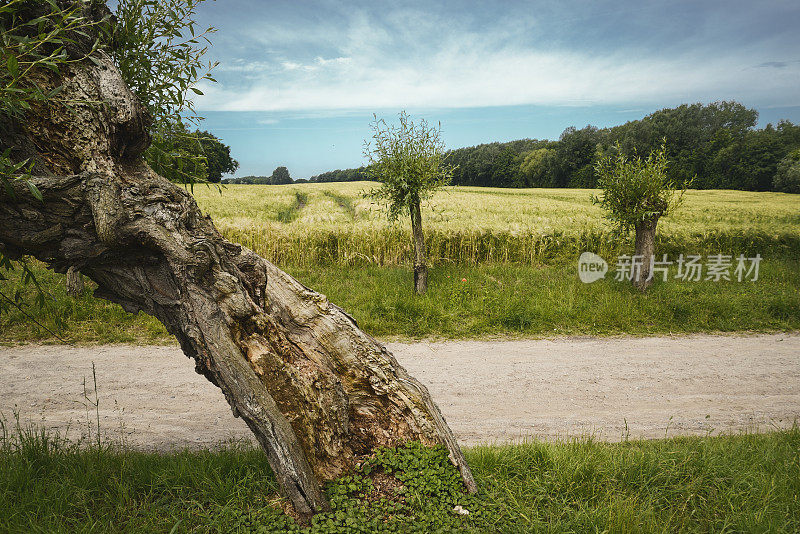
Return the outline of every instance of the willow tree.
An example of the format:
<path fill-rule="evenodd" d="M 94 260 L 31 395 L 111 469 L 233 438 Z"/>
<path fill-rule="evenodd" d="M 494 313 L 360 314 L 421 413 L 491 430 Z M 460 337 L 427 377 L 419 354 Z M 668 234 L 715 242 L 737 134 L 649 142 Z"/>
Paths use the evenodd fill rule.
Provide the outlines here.
<path fill-rule="evenodd" d="M 364 155 L 368 162 L 367 175 L 381 182 L 381 186 L 371 191 L 367 195 L 386 206 L 389 219 L 394 222 L 403 214 L 410 216 L 414 252 L 414 289 L 417 294 L 425 294 L 428 284 L 428 274 L 421 208 L 423 202 L 429 199 L 433 193 L 448 183 L 454 168 L 446 163 L 445 147 L 441 137 L 441 125 L 429 126 L 424 119 L 415 124 L 405 112 L 400 112 L 398 125 L 390 125 L 376 117 L 370 125 L 373 132 L 372 140 L 365 142 Z"/>
<path fill-rule="evenodd" d="M 468 490 L 475 491 L 474 481 L 450 429 L 424 386 L 406 372 L 383 345 L 361 330 L 348 314 L 247 248 L 224 239 L 187 190 L 154 173 L 142 156 L 150 144 L 151 116 L 125 83 L 114 61 L 98 45 L 96 21 L 107 19 L 108 11 L 100 2 L 15 0 L 0 8 L 5 62 L 14 64 L 13 74 L 2 81 L 31 95 L 20 108 L 11 101 L 21 93 L 7 90 L 0 119 L 0 142 L 6 162 L 0 194 L 0 252 L 6 261 L 32 255 L 57 272 L 75 269 L 98 284 L 94 295 L 120 304 L 128 313 L 143 311 L 158 318 L 195 363 L 195 370 L 221 389 L 235 416 L 242 417 L 264 449 L 277 479 L 299 513 L 310 514 L 328 508 L 320 485 L 345 473 L 377 448 L 414 441 L 446 447 Z M 59 37 L 31 49 L 30 42 L 43 34 Z M 11 174 L 28 170 L 26 178 Z"/>
<path fill-rule="evenodd" d="M 593 203 L 598 204 L 605 210 L 607 218 L 614 222 L 618 232 L 623 235 L 633 230 L 635 234 L 634 255 L 635 266 L 631 271 L 631 280 L 634 286 L 641 291 L 645 291 L 653 282 L 652 270 L 655 250 L 656 229 L 660 218 L 674 211 L 682 201 L 685 188 L 679 190 L 673 181 L 669 179 L 667 173 L 668 161 L 664 144 L 645 158 L 637 156 L 627 157 L 617 143 L 615 149 L 617 153 L 614 157 L 609 156 L 597 162 L 595 169 L 598 179 L 597 185 L 602 191 L 601 196 L 592 198 Z"/>

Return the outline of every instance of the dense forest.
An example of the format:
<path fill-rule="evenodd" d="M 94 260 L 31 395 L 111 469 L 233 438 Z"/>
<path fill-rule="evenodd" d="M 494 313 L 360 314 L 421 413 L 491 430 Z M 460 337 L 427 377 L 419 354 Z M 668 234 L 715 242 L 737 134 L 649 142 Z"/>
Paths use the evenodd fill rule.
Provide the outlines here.
<path fill-rule="evenodd" d="M 344 182 L 368 180 L 372 179 L 366 174 L 366 168 L 362 166 L 358 168 L 350 169 L 328 171 L 311 177 L 308 181 L 313 182 L 321 183 L 328 182 Z"/>
<path fill-rule="evenodd" d="M 775 190 L 800 193 L 800 126 L 787 121 L 757 129 L 758 112 L 736 102 L 717 102 L 707 105 L 693 104 L 657 111 L 641 119 L 618 126 L 600 129 L 590 125 L 580 129 L 569 127 L 561 135 L 558 141 L 527 139 L 503 143 L 495 142 L 449 151 L 449 162 L 457 166 L 451 182 L 456 185 L 507 187 L 595 187 L 594 165 L 599 159 L 615 152 L 617 145 L 626 153 L 648 154 L 665 140 L 673 179 L 680 184 L 692 180 L 691 187 L 701 189 L 734 189 L 760 191 Z M 352 181 L 366 179 L 362 168 L 330 171 L 310 178 L 310 182 Z"/>

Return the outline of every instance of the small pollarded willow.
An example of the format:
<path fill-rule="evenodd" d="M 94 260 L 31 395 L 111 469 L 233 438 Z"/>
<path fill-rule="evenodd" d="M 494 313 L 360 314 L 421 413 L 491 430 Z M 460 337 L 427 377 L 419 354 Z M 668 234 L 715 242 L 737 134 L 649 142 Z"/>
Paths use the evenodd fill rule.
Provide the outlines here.
<path fill-rule="evenodd" d="M 640 267 L 632 271 L 632 282 L 640 291 L 645 291 L 653 282 L 650 262 L 654 256 L 656 228 L 659 219 L 673 212 L 682 202 L 686 186 L 678 189 L 667 173 L 668 163 L 665 143 L 644 158 L 637 156 L 627 157 L 618 144 L 615 146 L 616 156 L 603 158 L 595 165 L 595 171 L 598 177 L 598 186 L 602 191 L 601 196 L 592 198 L 593 203 L 598 204 L 607 212 L 606 217 L 614 223 L 619 233 L 624 234 L 633 229 L 635 233 L 635 256 Z"/>
<path fill-rule="evenodd" d="M 446 162 L 446 149 L 441 137 L 441 124 L 432 127 L 423 119 L 415 123 L 404 110 L 399 116 L 399 123 L 395 125 L 387 124 L 385 120 L 375 117 L 370 126 L 373 133 L 371 141 L 366 141 L 363 152 L 368 164 L 367 175 L 381 182 L 381 186 L 369 192 L 367 196 L 386 206 L 389 219 L 395 221 L 404 213 L 408 214 L 411 220 L 414 249 L 414 285 L 416 294 L 423 294 L 427 289 L 428 277 L 424 236 L 422 226 L 421 205 L 450 180 L 454 167 Z"/>

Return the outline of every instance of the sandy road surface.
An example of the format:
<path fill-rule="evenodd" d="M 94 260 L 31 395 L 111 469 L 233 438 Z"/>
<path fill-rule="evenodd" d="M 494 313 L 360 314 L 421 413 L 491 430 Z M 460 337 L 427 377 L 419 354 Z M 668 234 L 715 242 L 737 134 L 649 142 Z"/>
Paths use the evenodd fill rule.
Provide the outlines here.
<path fill-rule="evenodd" d="M 787 427 L 800 418 L 800 334 L 779 334 L 740 337 L 704 336 L 645 338 L 430 342 L 388 345 L 404 366 L 427 385 L 459 440 L 466 444 L 512 440 L 524 437 L 551 438 L 592 434 L 598 439 L 617 440 L 624 435 L 626 422 L 630 437 L 656 438 L 670 435 Z M 98 347 L 22 346 L 0 349 L 0 410 L 8 420 L 16 409 L 22 417 L 68 433 L 73 439 L 86 433 L 87 419 L 82 382 L 85 376 L 91 389 L 91 365 L 95 362 L 100 403 L 101 428 L 108 437 L 142 449 L 209 446 L 230 438 L 251 438 L 242 420 L 234 419 L 219 390 L 193 372 L 193 364 L 175 347 L 102 346 Z"/>

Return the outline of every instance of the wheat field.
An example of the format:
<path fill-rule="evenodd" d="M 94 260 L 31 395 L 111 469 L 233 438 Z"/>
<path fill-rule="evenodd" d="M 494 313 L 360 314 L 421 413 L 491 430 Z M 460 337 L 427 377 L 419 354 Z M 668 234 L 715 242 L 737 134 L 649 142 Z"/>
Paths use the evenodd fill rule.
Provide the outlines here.
<path fill-rule="evenodd" d="M 411 252 L 409 223 L 406 218 L 390 224 L 381 208 L 361 195 L 376 184 L 367 182 L 315 184 L 270 185 L 230 185 L 222 187 L 194 187 L 194 194 L 203 211 L 211 215 L 223 235 L 252 249 L 276 263 L 290 265 L 340 264 L 400 265 L 409 263 Z M 508 189 L 465 187 L 449 187 L 435 195 L 424 208 L 424 225 L 430 259 L 434 263 L 476 264 L 481 263 L 535 263 L 555 257 L 570 256 L 585 250 L 611 254 L 627 244 L 612 235 L 612 226 L 590 199 L 600 191 L 585 189 Z M 783 254 L 800 251 L 800 197 L 780 193 L 715 190 L 686 192 L 684 203 L 674 215 L 665 218 L 659 223 L 660 250 L 705 253 L 763 253 Z"/>
<path fill-rule="evenodd" d="M 345 309 L 372 335 L 410 339 L 432 336 L 457 339 L 499 335 L 526 336 L 636 334 L 797 330 L 800 325 L 800 197 L 782 194 L 729 191 L 689 191 L 681 210 L 661 222 L 657 253 L 680 254 L 761 254 L 763 260 L 758 283 L 658 281 L 645 297 L 628 285 L 609 280 L 587 285 L 578 280 L 575 260 L 586 249 L 611 260 L 616 253 L 631 253 L 632 243 L 613 237 L 600 209 L 590 203 L 591 190 L 449 188 L 435 197 L 423 215 L 432 261 L 431 286 L 424 298 L 412 295 L 411 244 L 407 219 L 391 225 L 379 208 L 361 197 L 360 192 L 375 185 L 366 182 L 277 186 L 232 185 L 221 190 L 195 186 L 195 198 L 228 238 L 252 248 Z M 0 317 L 0 342 L 53 341 L 52 330 L 71 342 L 131 343 L 161 343 L 171 339 L 158 321 L 143 314 L 129 316 L 122 308 L 93 298 L 91 281 L 78 299 L 66 294 L 64 276 L 33 263 L 37 278 L 48 294 L 45 307 L 11 311 Z M 35 301 L 35 290 L 16 275 L 0 281 L 0 291 Z"/>

